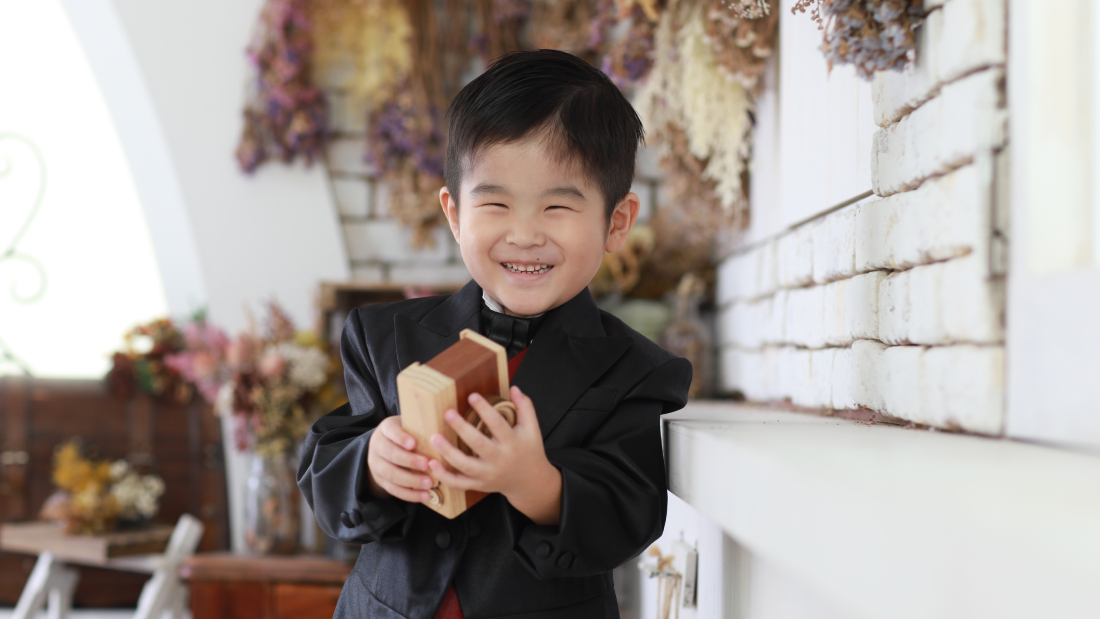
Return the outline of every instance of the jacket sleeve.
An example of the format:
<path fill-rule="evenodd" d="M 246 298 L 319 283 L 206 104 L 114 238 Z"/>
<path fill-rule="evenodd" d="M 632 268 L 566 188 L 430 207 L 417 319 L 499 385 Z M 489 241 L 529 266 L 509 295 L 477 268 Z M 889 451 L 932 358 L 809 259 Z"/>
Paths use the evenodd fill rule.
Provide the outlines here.
<path fill-rule="evenodd" d="M 349 402 L 317 420 L 306 435 L 296 481 L 323 531 L 333 538 L 350 543 L 362 543 L 402 539 L 411 525 L 414 505 L 393 498 L 378 499 L 370 493 L 367 460 L 368 445 L 374 430 L 387 414 L 363 331 L 359 310 L 353 310 L 345 323 L 341 341 L 341 353 L 344 365 Z"/>
<path fill-rule="evenodd" d="M 691 364 L 678 358 L 660 365 L 641 380 L 618 404 L 606 420 L 583 446 L 546 450 L 549 461 L 561 471 L 563 480 L 559 526 L 537 526 L 516 510 L 510 509 L 512 529 L 516 534 L 514 549 L 520 560 L 540 578 L 586 576 L 608 571 L 638 555 L 662 534 L 667 508 L 667 485 L 660 429 L 660 415 L 684 407 L 692 373 Z"/>

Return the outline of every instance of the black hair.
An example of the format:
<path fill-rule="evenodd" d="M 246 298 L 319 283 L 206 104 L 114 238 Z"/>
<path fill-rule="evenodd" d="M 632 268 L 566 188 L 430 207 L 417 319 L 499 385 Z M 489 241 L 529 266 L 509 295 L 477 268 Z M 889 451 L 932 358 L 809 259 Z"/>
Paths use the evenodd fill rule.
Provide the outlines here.
<path fill-rule="evenodd" d="M 637 147 L 644 139 L 644 126 L 630 103 L 606 75 L 580 58 L 563 51 L 544 49 L 507 53 L 494 61 L 485 72 L 462 89 L 448 107 L 448 140 L 444 174 L 446 183 L 457 204 L 463 172 L 486 147 L 512 142 L 545 133 L 548 147 L 561 163 L 578 164 L 603 192 L 607 219 L 630 190 L 633 180 Z"/>

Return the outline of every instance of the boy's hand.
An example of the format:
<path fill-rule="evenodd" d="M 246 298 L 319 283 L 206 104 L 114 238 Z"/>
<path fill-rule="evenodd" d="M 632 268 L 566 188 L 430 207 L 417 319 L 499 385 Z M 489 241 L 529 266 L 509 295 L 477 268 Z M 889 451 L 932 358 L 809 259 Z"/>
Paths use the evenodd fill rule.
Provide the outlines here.
<path fill-rule="evenodd" d="M 369 440 L 367 460 L 370 490 L 373 495 L 379 498 L 395 497 L 410 502 L 420 502 L 428 500 L 429 496 L 426 490 L 434 485 L 432 478 L 421 472 L 428 471 L 428 459 L 412 451 L 416 445 L 416 439 L 404 431 L 399 416 L 389 416 L 379 424 Z"/>
<path fill-rule="evenodd" d="M 478 394 L 472 394 L 468 400 L 492 434 L 492 438 L 485 436 L 453 409 L 445 411 L 444 418 L 476 455 L 470 457 L 437 433 L 431 437 L 431 443 L 457 472 L 451 472 L 438 460 L 430 460 L 431 473 L 441 482 L 453 488 L 502 493 L 515 508 L 538 524 L 554 525 L 559 522 L 562 480 L 560 471 L 549 462 L 546 456 L 536 413 L 532 401 L 513 385 L 510 391 L 510 398 L 517 408 L 517 423 L 512 428 L 499 412 Z"/>

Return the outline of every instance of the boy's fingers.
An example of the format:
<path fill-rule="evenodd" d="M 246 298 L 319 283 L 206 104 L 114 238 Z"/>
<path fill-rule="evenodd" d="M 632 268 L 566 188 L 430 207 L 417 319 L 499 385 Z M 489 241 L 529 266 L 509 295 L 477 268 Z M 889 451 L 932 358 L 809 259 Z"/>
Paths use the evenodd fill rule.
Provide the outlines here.
<path fill-rule="evenodd" d="M 439 451 L 443 459 L 454 468 L 463 473 L 472 476 L 483 468 L 484 464 L 476 458 L 469 456 L 450 443 L 440 434 L 436 434 L 431 437 L 431 442 Z M 487 440 L 486 438 L 475 431 L 482 439 Z M 433 468 L 432 472 L 434 475 L 437 471 Z"/>
<path fill-rule="evenodd" d="M 408 469 L 426 471 L 427 470 L 427 458 L 419 454 L 407 450 L 389 440 L 384 440 L 379 442 L 378 446 L 378 456 L 382 459 L 395 465 Z M 382 437 L 388 439 L 388 437 Z"/>
<path fill-rule="evenodd" d="M 481 490 L 481 484 L 474 478 L 447 470 L 442 464 L 437 461 L 433 461 L 432 472 L 441 483 L 451 488 L 463 490 Z"/>
<path fill-rule="evenodd" d="M 376 467 L 375 474 L 376 478 L 380 477 L 394 485 L 408 489 L 418 489 L 425 490 L 433 486 L 435 482 L 429 475 L 416 473 L 384 461 L 383 463 Z"/>
<path fill-rule="evenodd" d="M 532 400 L 523 393 L 518 386 L 512 386 L 509 394 L 513 403 L 516 407 L 517 411 L 517 425 L 530 426 L 537 430 L 539 429 L 539 425 L 537 415 Z"/>
<path fill-rule="evenodd" d="M 408 488 L 404 488 L 388 482 L 379 484 L 393 497 L 412 503 L 418 503 L 428 500 L 429 496 L 426 491 L 413 490 Z"/>
<path fill-rule="evenodd" d="M 469 401 L 482 421 L 489 429 L 493 437 L 500 439 L 507 434 L 511 432 L 511 427 L 504 418 L 501 413 L 484 398 L 477 394 L 471 394 Z M 474 444 L 467 440 L 467 443 L 473 448 Z M 473 431 L 477 432 L 476 427 Z M 463 436 L 464 440 L 467 438 Z"/>
<path fill-rule="evenodd" d="M 416 446 L 416 442 L 415 438 L 403 430 L 398 418 L 392 417 L 389 419 L 395 419 L 395 422 L 383 423 L 378 426 L 384 436 L 397 445 L 407 450 L 413 450 Z"/>
<path fill-rule="evenodd" d="M 476 453 L 480 455 L 486 455 L 493 447 L 492 440 L 483 434 L 459 415 L 449 411 L 445 416 L 446 421 L 456 432 L 459 437 Z M 443 441 L 457 453 L 463 453 L 446 441 Z M 491 414 L 496 414 L 494 410 Z"/>

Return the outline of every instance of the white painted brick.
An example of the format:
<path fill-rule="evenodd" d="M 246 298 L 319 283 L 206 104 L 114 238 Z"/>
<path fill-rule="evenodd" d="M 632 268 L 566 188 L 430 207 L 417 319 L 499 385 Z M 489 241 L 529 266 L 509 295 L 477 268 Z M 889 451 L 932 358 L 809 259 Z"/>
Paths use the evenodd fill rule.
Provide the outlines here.
<path fill-rule="evenodd" d="M 464 265 L 460 264 L 430 265 L 424 263 L 417 265 L 393 265 L 390 269 L 390 280 L 397 282 L 415 285 L 420 284 L 424 285 L 441 284 L 463 284 L 469 280 L 470 276 Z"/>
<path fill-rule="evenodd" d="M 1004 279 L 988 275 L 988 264 L 978 256 L 967 256 L 962 258 L 918 267 L 889 276 L 879 285 L 879 340 L 892 344 L 945 345 L 955 343 L 998 343 L 1004 340 Z"/>
<path fill-rule="evenodd" d="M 987 263 L 978 256 L 970 256 L 933 266 L 943 270 L 943 305 L 939 308 L 943 314 L 942 323 L 946 340 L 954 342 L 997 343 L 1004 341 L 1004 325 L 1005 291 L 1003 278 L 989 276 Z"/>
<path fill-rule="evenodd" d="M 660 168 L 659 154 L 658 149 L 643 147 L 638 149 L 636 157 L 636 176 L 644 178 L 659 179 L 664 176 Z"/>
<path fill-rule="evenodd" d="M 844 320 L 844 343 L 860 339 L 880 339 L 878 325 L 878 299 L 879 287 L 886 277 L 886 272 L 876 271 L 870 273 L 859 275 L 840 283 L 845 283 L 844 301 L 845 305 Z"/>
<path fill-rule="evenodd" d="M 804 286 L 813 282 L 813 245 L 810 226 L 802 226 L 797 229 L 781 236 L 777 241 L 777 274 L 779 286 L 790 288 Z"/>
<path fill-rule="evenodd" d="M 365 148 L 363 140 L 358 138 L 340 138 L 330 142 L 327 148 L 327 164 L 331 172 L 361 174 L 370 174 L 374 172 L 364 159 Z"/>
<path fill-rule="evenodd" d="M 852 362 L 851 383 L 852 399 L 856 405 L 879 411 L 884 409 L 881 386 L 882 361 L 884 351 L 886 347 L 878 341 L 868 340 L 857 340 L 851 347 Z"/>
<path fill-rule="evenodd" d="M 875 122 L 881 127 L 895 122 L 938 93 L 942 85 L 985 67 L 1004 64 L 1006 52 L 1005 35 L 1006 29 L 1005 0 L 954 0 L 945 4 L 943 10 L 930 12 L 917 31 L 918 42 L 916 63 L 909 64 L 903 72 L 887 71 L 876 73 L 872 86 Z M 930 8 L 925 1 L 925 10 Z"/>
<path fill-rule="evenodd" d="M 369 211 L 369 185 L 367 181 L 356 178 L 333 178 L 332 184 L 336 205 L 340 214 L 344 216 L 361 218 L 367 216 Z"/>
<path fill-rule="evenodd" d="M 861 205 L 856 216 L 856 270 L 863 272 L 875 269 L 902 269 L 969 254 L 985 254 L 988 250 L 991 234 L 992 159 L 986 156 L 978 156 L 975 162 L 942 177 L 929 180 L 917 189 Z"/>
<path fill-rule="evenodd" d="M 360 282 L 381 282 L 385 280 L 384 268 L 380 265 L 353 265 L 351 269 L 351 277 L 353 281 Z"/>
<path fill-rule="evenodd" d="M 940 82 L 951 82 L 982 67 L 1005 63 L 1007 52 L 1007 11 L 1006 0 L 953 0 L 943 5 L 943 31 L 940 40 Z"/>
<path fill-rule="evenodd" d="M 875 134 L 872 155 L 872 173 L 873 189 L 877 195 L 886 196 L 917 187 L 929 177 L 942 174 L 971 161 L 977 153 L 1000 147 L 1005 142 L 1007 113 L 1003 108 L 1003 69 L 989 69 L 969 76 L 944 87 L 940 94 L 895 124 L 878 130 Z"/>
<path fill-rule="evenodd" d="M 755 292 L 757 296 L 772 295 L 778 288 L 778 244 L 775 240 L 764 243 L 758 250 L 757 283 Z"/>
<path fill-rule="evenodd" d="M 881 387 L 885 412 L 892 416 L 919 423 L 929 423 L 922 415 L 921 402 L 921 359 L 925 348 L 918 346 L 893 346 L 885 349 L 883 356 L 882 383 Z"/>
<path fill-rule="evenodd" d="M 392 198 L 392 191 L 390 187 L 387 183 L 375 181 L 374 183 L 372 201 L 372 214 L 376 217 L 387 217 L 391 216 L 391 211 L 390 206 Z"/>
<path fill-rule="evenodd" d="M 903 71 L 877 71 L 872 80 L 872 97 L 874 122 L 882 128 L 896 122 L 935 95 L 942 85 L 939 77 L 940 47 L 943 31 L 943 11 L 932 11 L 925 19 L 923 24 L 915 31 L 918 39 L 916 61 L 907 65 Z"/>
<path fill-rule="evenodd" d="M 855 234 L 855 207 L 849 207 L 824 217 L 820 224 L 814 225 L 813 238 L 813 280 L 820 284 L 851 276 L 854 272 Z"/>
<path fill-rule="evenodd" d="M 804 349 L 792 349 L 788 354 L 788 362 L 790 366 L 790 378 L 788 379 L 789 395 L 792 403 L 798 406 L 816 407 L 812 394 L 814 388 L 811 361 L 811 352 Z"/>
<path fill-rule="evenodd" d="M 788 386 L 790 375 L 790 354 L 793 349 L 786 347 L 769 346 L 762 351 L 763 361 L 764 400 L 771 401 L 779 401 L 789 398 L 789 391 Z"/>
<path fill-rule="evenodd" d="M 824 286 L 815 286 L 808 288 L 796 289 L 788 291 L 786 309 L 784 339 L 789 343 L 812 348 L 820 348 L 825 345 L 824 332 Z"/>
<path fill-rule="evenodd" d="M 878 324 L 879 340 L 889 344 L 904 344 L 909 342 L 909 285 L 910 271 L 891 274 L 882 280 L 878 288 Z"/>
<path fill-rule="evenodd" d="M 853 375 L 854 358 L 851 348 L 837 348 L 835 352 L 833 364 L 832 408 L 838 410 L 847 410 L 859 408 L 856 402 Z"/>
<path fill-rule="evenodd" d="M 833 348 L 810 351 L 810 366 L 811 380 L 810 389 L 802 405 L 817 408 L 832 409 L 832 390 L 834 382 L 834 361 L 837 349 Z"/>
<path fill-rule="evenodd" d="M 771 304 L 769 309 L 766 341 L 769 343 L 776 344 L 788 341 L 785 332 L 786 321 L 787 303 L 789 291 L 782 289 L 775 293 L 771 298 Z"/>
<path fill-rule="evenodd" d="M 775 400 L 791 400 L 793 394 L 800 386 L 802 378 L 799 372 L 800 349 L 789 347 L 781 347 L 775 350 L 777 363 L 774 370 L 775 374 L 771 377 L 774 382 L 772 389 Z"/>
<path fill-rule="evenodd" d="M 741 348 L 756 349 L 762 347 L 765 342 L 769 340 L 769 328 L 771 324 L 771 297 L 757 301 L 740 301 L 732 303 L 723 310 L 720 317 L 720 340 L 723 345 L 735 345 Z"/>
<path fill-rule="evenodd" d="M 999 346 L 960 345 L 928 348 L 921 356 L 921 407 L 924 417 L 930 425 L 955 428 L 995 435 L 1002 434 L 1004 421 L 1004 348 Z"/>
<path fill-rule="evenodd" d="M 447 243 L 454 243 L 448 231 L 440 227 L 433 233 L 436 240 L 434 248 L 415 250 L 411 248 L 411 231 L 394 220 L 375 220 L 363 222 L 350 222 L 343 224 L 350 261 L 399 261 L 416 264 L 445 263 L 448 254 Z"/>
<path fill-rule="evenodd" d="M 757 265 L 758 251 L 754 249 L 743 253 L 726 258 L 718 267 L 718 301 L 720 305 L 736 300 L 751 299 L 756 296 Z"/>
<path fill-rule="evenodd" d="M 939 344 L 949 342 L 943 323 L 943 305 L 948 299 L 944 296 L 946 286 L 944 269 L 941 263 L 913 268 L 905 273 L 908 275 L 908 299 L 909 307 L 908 338 L 910 342 L 917 344 Z"/>
<path fill-rule="evenodd" d="M 330 128 L 337 132 L 345 134 L 365 134 L 367 129 L 366 112 L 362 105 L 356 105 L 350 94 L 330 91 L 326 93 L 329 102 L 330 114 Z"/>
<path fill-rule="evenodd" d="M 849 343 L 846 332 L 846 313 L 847 309 L 846 294 L 849 280 L 839 280 L 823 286 L 823 330 L 822 337 L 826 345 L 833 346 L 840 346 Z"/>
<path fill-rule="evenodd" d="M 762 352 L 756 351 L 746 351 L 730 347 L 722 349 L 722 356 L 721 387 L 727 393 L 740 392 L 748 399 L 754 401 L 768 401 L 769 395 L 765 389 L 764 373 L 765 369 L 764 356 Z"/>

